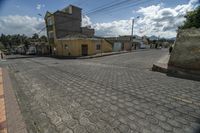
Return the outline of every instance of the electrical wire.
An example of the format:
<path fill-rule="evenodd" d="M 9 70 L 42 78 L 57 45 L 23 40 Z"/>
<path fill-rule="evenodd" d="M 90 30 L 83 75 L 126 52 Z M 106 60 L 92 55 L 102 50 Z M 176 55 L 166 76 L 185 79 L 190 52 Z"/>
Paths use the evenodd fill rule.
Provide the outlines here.
<path fill-rule="evenodd" d="M 142 0 L 138 1 L 140 0 L 137 1 L 133 0 L 125 0 L 118 2 L 114 2 L 114 3 L 112 2 L 105 4 L 96 8 L 97 9 L 92 9 L 92 10 L 87 12 L 87 13 L 84 14 L 87 15 L 93 15 L 98 13 L 102 13 L 106 11 L 113 11 L 117 9 L 119 10 L 117 11 L 121 11 L 119 9 L 129 8 L 131 7 L 138 6 L 138 5 L 153 1 L 153 0 L 144 1 Z M 126 3 L 126 4 L 132 2 L 132 1 L 136 1 L 131 5 L 125 5 L 127 6 L 123 5 L 126 7 L 119 7 L 122 5 Z M 46 29 L 46 26 L 42 28 L 38 33 L 39 34 L 44 30 Z M 57 23 L 60 24 L 64 24 L 72 22 L 74 20 L 72 20 L 68 22 Z"/>

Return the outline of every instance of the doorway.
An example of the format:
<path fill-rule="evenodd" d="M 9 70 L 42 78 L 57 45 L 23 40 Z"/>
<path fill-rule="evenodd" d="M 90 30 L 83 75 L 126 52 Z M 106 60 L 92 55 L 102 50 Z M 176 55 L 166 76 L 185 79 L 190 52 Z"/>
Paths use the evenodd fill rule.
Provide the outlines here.
<path fill-rule="evenodd" d="M 88 54 L 88 45 L 82 45 L 81 49 L 82 47 L 82 56 L 87 56 Z"/>

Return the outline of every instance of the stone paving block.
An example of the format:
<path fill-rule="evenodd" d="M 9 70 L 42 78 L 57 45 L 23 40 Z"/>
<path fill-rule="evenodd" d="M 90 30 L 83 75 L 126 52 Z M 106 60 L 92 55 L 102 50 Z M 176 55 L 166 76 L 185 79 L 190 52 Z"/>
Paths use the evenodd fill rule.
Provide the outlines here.
<path fill-rule="evenodd" d="M 150 71 L 152 65 L 159 57 L 168 51 L 163 50 L 152 50 L 148 51 L 99 58 L 80 60 L 62 60 L 45 57 L 32 58 L 9 60 L 4 65 L 8 68 L 12 80 L 15 84 L 14 89 L 18 98 L 19 104 L 29 132 L 44 131 L 42 132 L 79 133 L 90 132 L 101 133 L 105 132 L 112 133 L 118 133 L 123 132 L 127 133 L 148 132 L 154 133 L 181 132 L 191 132 L 198 128 L 197 119 L 200 113 L 200 107 L 197 102 L 200 101 L 200 83 L 196 81 L 174 78 L 163 74 Z"/>

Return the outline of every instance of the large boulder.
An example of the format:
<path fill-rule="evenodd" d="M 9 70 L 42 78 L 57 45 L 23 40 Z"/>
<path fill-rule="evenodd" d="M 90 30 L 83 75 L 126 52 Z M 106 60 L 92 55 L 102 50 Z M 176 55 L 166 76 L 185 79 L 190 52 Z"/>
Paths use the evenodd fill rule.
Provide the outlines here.
<path fill-rule="evenodd" d="M 200 27 L 199 29 L 193 28 L 189 29 L 180 30 L 178 31 L 177 38 L 175 43 L 174 48 L 171 54 L 168 65 L 170 69 L 171 68 L 179 68 L 186 71 L 200 71 Z"/>

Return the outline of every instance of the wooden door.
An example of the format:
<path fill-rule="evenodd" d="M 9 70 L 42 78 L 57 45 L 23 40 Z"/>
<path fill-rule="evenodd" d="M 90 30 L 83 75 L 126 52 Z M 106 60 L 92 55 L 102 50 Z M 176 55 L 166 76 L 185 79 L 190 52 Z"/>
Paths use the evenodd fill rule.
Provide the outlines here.
<path fill-rule="evenodd" d="M 88 54 L 88 45 L 82 45 L 82 56 L 87 56 Z"/>

